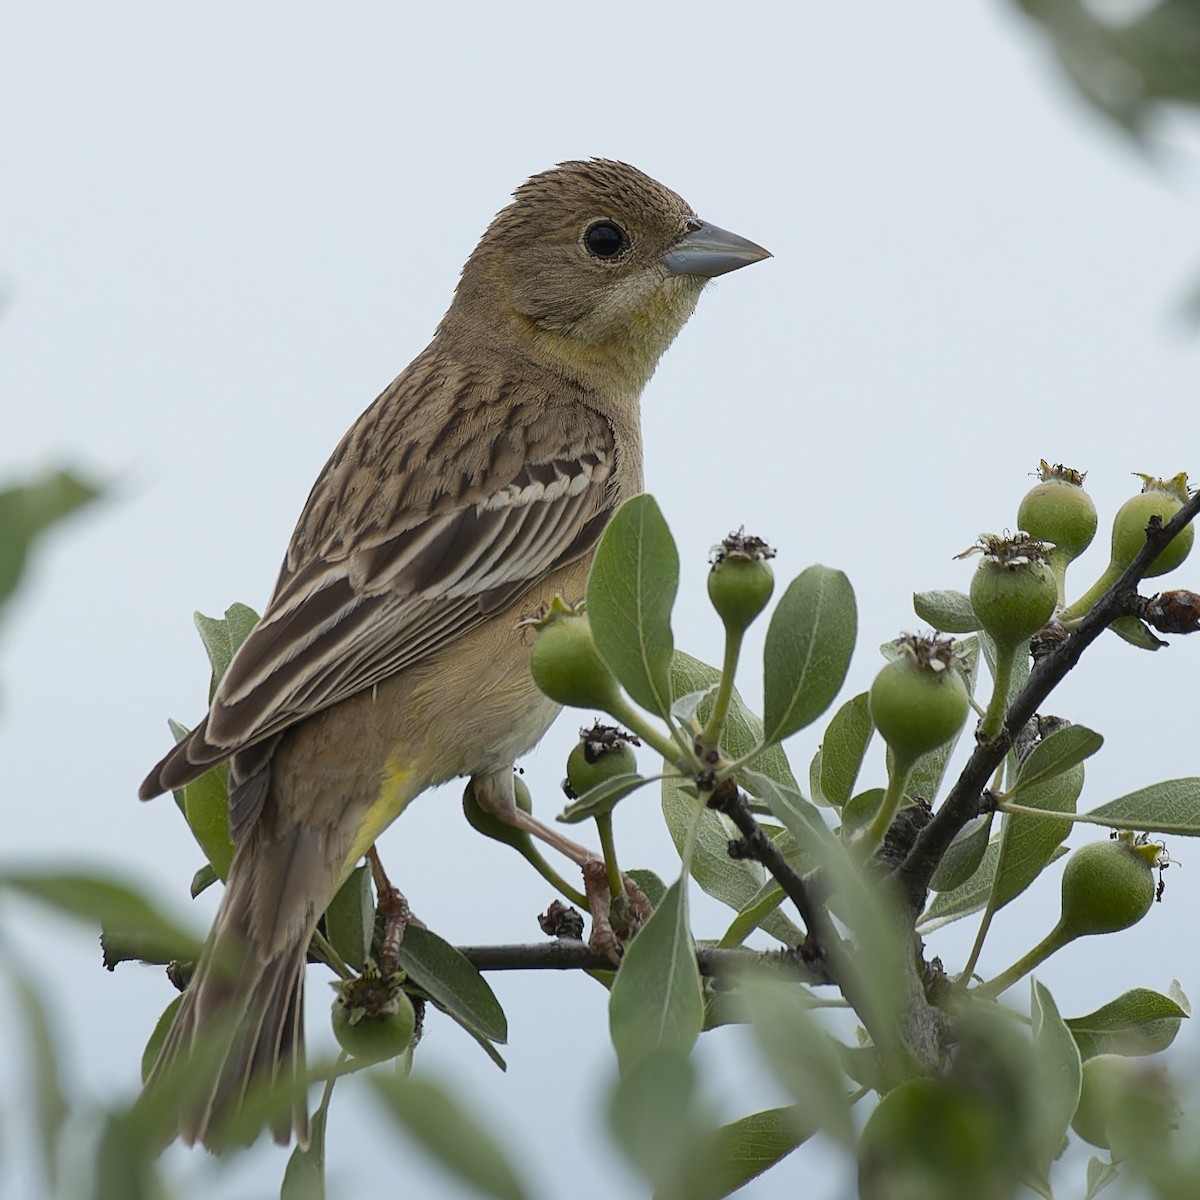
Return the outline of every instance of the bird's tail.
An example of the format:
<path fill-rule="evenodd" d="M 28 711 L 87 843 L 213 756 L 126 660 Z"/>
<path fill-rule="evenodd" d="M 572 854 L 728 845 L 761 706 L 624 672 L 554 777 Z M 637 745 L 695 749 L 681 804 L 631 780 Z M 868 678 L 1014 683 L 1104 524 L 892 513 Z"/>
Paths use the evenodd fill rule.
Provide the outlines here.
<path fill-rule="evenodd" d="M 256 1112 L 260 1096 L 264 1104 L 261 1121 L 269 1124 L 276 1141 L 286 1144 L 294 1133 L 302 1146 L 308 1140 L 308 1115 L 302 1080 L 305 1072 L 303 1013 L 304 973 L 311 930 L 305 921 L 297 922 L 265 953 L 254 929 L 255 863 L 237 863 L 251 848 L 243 844 L 235 858 L 226 892 L 212 931 L 146 1083 L 144 1098 L 153 1105 L 155 1094 L 170 1095 L 178 1102 L 176 1134 L 189 1144 L 200 1142 L 212 1149 L 252 1139 L 259 1131 L 236 1119 L 249 1099 Z M 269 1098 L 277 1087 L 287 1097 L 272 1105 Z"/>

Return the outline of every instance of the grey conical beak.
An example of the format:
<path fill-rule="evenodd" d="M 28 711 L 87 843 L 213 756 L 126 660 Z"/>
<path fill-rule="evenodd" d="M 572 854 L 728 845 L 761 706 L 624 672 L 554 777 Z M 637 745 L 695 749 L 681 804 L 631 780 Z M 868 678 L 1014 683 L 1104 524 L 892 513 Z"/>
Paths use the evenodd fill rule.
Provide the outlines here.
<path fill-rule="evenodd" d="M 689 224 L 689 231 L 662 258 L 662 263 L 669 272 L 678 275 L 692 275 L 707 278 L 716 277 L 770 257 L 770 252 L 743 237 L 698 219 L 693 219 Z"/>

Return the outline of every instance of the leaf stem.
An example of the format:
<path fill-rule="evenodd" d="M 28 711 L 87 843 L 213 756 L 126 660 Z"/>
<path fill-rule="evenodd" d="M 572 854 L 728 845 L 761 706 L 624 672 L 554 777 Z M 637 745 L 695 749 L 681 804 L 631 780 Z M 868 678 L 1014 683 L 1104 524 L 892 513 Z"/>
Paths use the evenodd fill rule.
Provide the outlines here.
<path fill-rule="evenodd" d="M 686 776 L 692 776 L 698 768 L 694 753 L 685 743 L 683 736 L 672 730 L 675 736 L 665 736 L 654 726 L 646 721 L 642 712 L 631 704 L 622 696 L 616 696 L 608 703 L 608 711 L 611 716 Z"/>
<path fill-rule="evenodd" d="M 709 718 L 700 736 L 701 745 L 705 751 L 719 747 L 720 739 L 732 695 L 737 666 L 745 631 L 743 627 L 725 625 L 726 634 L 722 669 L 717 691 Z"/>
<path fill-rule="evenodd" d="M 996 738 L 1004 728 L 1004 718 L 1008 702 L 1008 695 L 1014 666 L 1019 645 L 1023 647 L 1024 642 L 1013 646 L 996 645 L 995 669 L 992 694 L 980 727 L 980 732 L 990 739 Z"/>
<path fill-rule="evenodd" d="M 854 851 L 862 861 L 868 859 L 882 843 L 905 795 L 905 790 L 912 773 L 914 761 L 900 762 L 894 754 L 887 786 L 881 804 L 869 826 L 853 843 Z"/>
<path fill-rule="evenodd" d="M 1093 825 L 1116 830 L 1128 830 L 1150 833 L 1168 833 L 1183 836 L 1195 836 L 1195 825 L 1183 826 L 1177 822 L 1140 820 L 1111 816 L 1096 816 L 1090 813 L 1081 814 L 1032 808 L 1000 799 L 997 803 L 998 810 L 1023 817 L 1033 817 Z"/>
<path fill-rule="evenodd" d="M 1015 984 L 1047 958 L 1072 939 L 1063 935 L 1061 922 L 1040 942 L 1003 972 L 973 989 L 971 994 L 982 998 L 995 998 Z"/>
<path fill-rule="evenodd" d="M 621 872 L 617 863 L 611 811 L 598 814 L 594 818 L 598 831 L 611 896 L 624 895 L 624 884 Z"/>

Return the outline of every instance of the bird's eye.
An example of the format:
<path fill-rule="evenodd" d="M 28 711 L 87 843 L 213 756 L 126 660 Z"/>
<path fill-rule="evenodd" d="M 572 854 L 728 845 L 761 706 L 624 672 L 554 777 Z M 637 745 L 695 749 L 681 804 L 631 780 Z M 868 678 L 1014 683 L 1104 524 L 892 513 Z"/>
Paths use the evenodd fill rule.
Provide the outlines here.
<path fill-rule="evenodd" d="M 628 247 L 628 238 L 620 227 L 609 221 L 600 221 L 590 227 L 584 235 L 584 242 L 589 252 L 601 259 L 610 259 Z"/>

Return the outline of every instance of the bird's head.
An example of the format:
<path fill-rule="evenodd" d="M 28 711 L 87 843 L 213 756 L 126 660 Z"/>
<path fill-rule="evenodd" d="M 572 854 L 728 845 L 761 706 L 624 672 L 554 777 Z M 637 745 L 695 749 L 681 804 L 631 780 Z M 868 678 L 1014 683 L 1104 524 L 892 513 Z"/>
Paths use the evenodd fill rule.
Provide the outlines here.
<path fill-rule="evenodd" d="M 531 178 L 515 192 L 513 202 L 497 215 L 466 264 L 447 322 L 474 324 L 494 336 L 513 337 L 520 350 L 589 386 L 606 385 L 639 392 L 665 350 L 690 316 L 705 285 L 716 276 L 770 256 L 756 244 L 703 221 L 681 197 L 630 165 L 608 160 L 570 161 Z"/>

